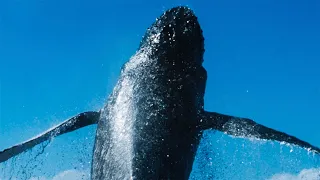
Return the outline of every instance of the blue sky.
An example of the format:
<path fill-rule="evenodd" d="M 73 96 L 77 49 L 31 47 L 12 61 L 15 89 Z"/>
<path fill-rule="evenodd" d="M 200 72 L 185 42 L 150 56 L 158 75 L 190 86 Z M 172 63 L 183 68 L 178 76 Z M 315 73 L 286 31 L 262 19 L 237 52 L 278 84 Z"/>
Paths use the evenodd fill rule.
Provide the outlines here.
<path fill-rule="evenodd" d="M 1 0 L 0 6 L 0 150 L 32 137 L 69 117 L 86 110 L 96 110 L 101 107 L 117 80 L 122 64 L 126 62 L 135 51 L 147 27 L 165 10 L 177 5 L 187 5 L 193 9 L 198 17 L 205 36 L 205 48 L 204 65 L 208 72 L 208 78 L 205 99 L 205 109 L 254 119 L 260 123 L 296 136 L 320 147 L 320 120 L 319 116 L 320 102 L 320 33 L 320 1 L 253 1 L 212 1 L 208 2 L 187 0 L 137 1 L 129 1 L 119 0 L 115 1 L 35 0 L 26 1 L 10 0 Z M 284 152 L 278 156 L 272 156 L 265 152 L 273 152 L 279 154 L 279 148 L 268 143 L 257 150 L 254 143 L 247 141 L 230 139 L 220 134 L 208 132 L 205 144 L 212 143 L 215 151 L 229 152 L 228 156 L 236 156 L 231 147 L 237 147 L 240 152 L 238 159 L 252 151 L 256 153 L 251 157 L 275 157 L 266 161 L 270 164 L 277 162 L 276 157 L 284 157 L 283 164 L 303 156 L 304 150 L 295 155 Z M 75 149 L 70 142 L 90 139 L 87 152 L 90 156 L 95 127 L 89 127 L 78 132 L 58 138 L 50 146 L 52 152 L 58 158 L 56 151 L 68 150 L 65 155 L 76 154 Z M 320 167 L 320 159 L 305 157 L 304 161 L 295 165 L 296 169 L 278 167 L 273 172 L 289 171 L 297 173 L 303 168 Z M 268 169 L 262 160 L 253 165 Z M 60 164 L 71 164 L 77 160 L 61 160 Z M 248 145 L 248 149 L 238 147 L 242 142 Z M 221 138 L 228 141 L 219 144 L 216 140 Z M 199 150 L 211 150 L 204 145 Z M 218 157 L 211 151 L 210 158 Z M 214 158 L 214 164 L 221 162 Z M 232 163 L 237 164 L 237 159 Z M 240 165 L 233 168 L 239 169 Z"/>

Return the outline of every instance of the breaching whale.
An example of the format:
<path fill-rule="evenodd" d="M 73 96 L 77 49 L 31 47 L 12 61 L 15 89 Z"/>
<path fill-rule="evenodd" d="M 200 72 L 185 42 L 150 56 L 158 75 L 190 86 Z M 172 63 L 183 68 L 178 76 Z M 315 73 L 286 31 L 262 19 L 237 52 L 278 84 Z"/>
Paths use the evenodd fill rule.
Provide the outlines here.
<path fill-rule="evenodd" d="M 319 154 L 320 149 L 295 137 L 261 125 L 249 119 L 231 116 L 213 112 L 204 111 L 204 96 L 207 76 L 206 71 L 202 65 L 204 50 L 204 39 L 200 25 L 193 11 L 187 7 L 179 6 L 166 11 L 149 27 L 136 52 L 122 68 L 119 79 L 113 91 L 102 109 L 97 112 L 92 111 L 81 113 L 69 119 L 34 138 L 0 152 L 0 163 L 25 151 L 40 143 L 62 134 L 93 124 L 97 124 L 97 128 L 92 162 L 91 176 L 92 180 L 114 179 L 188 179 L 191 171 L 194 159 L 203 131 L 209 129 L 217 130 L 233 136 L 249 137 L 284 142 L 307 148 Z"/>

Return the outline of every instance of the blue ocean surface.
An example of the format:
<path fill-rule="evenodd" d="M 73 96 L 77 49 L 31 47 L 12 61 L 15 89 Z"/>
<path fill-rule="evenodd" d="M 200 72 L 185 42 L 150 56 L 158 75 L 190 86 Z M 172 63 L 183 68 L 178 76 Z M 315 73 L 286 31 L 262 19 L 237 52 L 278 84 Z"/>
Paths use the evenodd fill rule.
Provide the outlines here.
<path fill-rule="evenodd" d="M 0 151 L 31 138 L 72 116 L 88 110 L 100 110 L 118 79 L 122 65 L 135 53 L 146 30 L 165 10 L 180 5 L 185 5 L 193 9 L 198 18 L 204 34 L 205 40 L 204 66 L 208 74 L 205 98 L 205 110 L 212 111 L 253 119 L 259 123 L 295 136 L 320 148 L 320 21 L 320 1 L 315 0 L 297 1 L 256 1 L 252 0 L 210 1 L 173 0 L 151 1 L 142 0 L 132 1 L 119 0 L 115 1 L 37 0 L 22 1 L 18 0 L 0 0 Z M 204 134 L 197 153 L 190 179 L 247 180 L 320 180 L 320 156 L 301 148 L 270 141 L 264 141 L 231 137 L 218 131 L 208 130 Z M 0 180 L 18 180 L 22 179 L 35 180 L 55 180 L 90 179 L 90 172 L 96 125 L 92 125 L 58 137 L 38 145 L 31 150 L 0 164 Z"/>

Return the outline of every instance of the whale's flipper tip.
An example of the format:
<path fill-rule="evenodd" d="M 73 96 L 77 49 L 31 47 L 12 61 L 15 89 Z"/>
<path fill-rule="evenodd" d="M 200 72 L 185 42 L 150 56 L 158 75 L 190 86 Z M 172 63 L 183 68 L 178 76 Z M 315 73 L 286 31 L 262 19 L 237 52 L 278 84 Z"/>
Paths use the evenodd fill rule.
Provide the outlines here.
<path fill-rule="evenodd" d="M 243 118 L 226 115 L 214 112 L 204 112 L 203 119 L 199 123 L 198 127 L 202 130 L 211 129 L 215 129 L 230 135 L 238 137 L 251 138 L 255 138 L 260 139 L 277 141 L 291 144 L 299 146 L 320 155 L 320 148 L 314 146 L 306 142 L 295 137 L 259 124 L 252 120 L 247 118 Z"/>
<path fill-rule="evenodd" d="M 0 163 L 4 162 L 13 157 L 25 151 L 26 151 L 43 142 L 49 140 L 54 137 L 70 132 L 89 125 L 96 124 L 97 124 L 98 121 L 100 116 L 100 112 L 91 111 L 89 112 L 84 112 L 77 115 L 65 121 L 33 138 L 24 142 L 11 147 L 4 150 L 0 152 Z"/>

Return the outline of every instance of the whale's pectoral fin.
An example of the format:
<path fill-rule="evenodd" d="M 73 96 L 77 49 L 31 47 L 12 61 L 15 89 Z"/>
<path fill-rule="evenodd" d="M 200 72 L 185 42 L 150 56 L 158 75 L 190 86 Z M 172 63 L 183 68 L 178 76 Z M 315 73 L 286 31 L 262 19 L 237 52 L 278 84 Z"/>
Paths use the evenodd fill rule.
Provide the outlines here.
<path fill-rule="evenodd" d="M 93 112 L 87 112 L 81 113 L 61 123 L 56 126 L 37 136 L 27 141 L 4 150 L 0 152 L 0 163 L 5 161 L 29 149 L 30 149 L 36 145 L 41 143 L 54 137 L 70 132 L 89 125 L 96 124 L 97 124 L 98 120 L 99 120 L 100 112 L 96 112 L 92 111 Z"/>
<path fill-rule="evenodd" d="M 231 116 L 213 112 L 204 112 L 204 116 L 200 122 L 199 126 L 201 130 L 212 129 L 216 129 L 220 131 L 233 136 L 244 137 L 252 137 L 260 139 L 280 141 L 278 142 L 284 142 L 300 146 L 301 147 L 309 149 L 319 154 L 320 154 L 320 149 L 310 144 L 295 137 L 273 129 L 267 127 L 257 123 L 250 119 Z"/>

